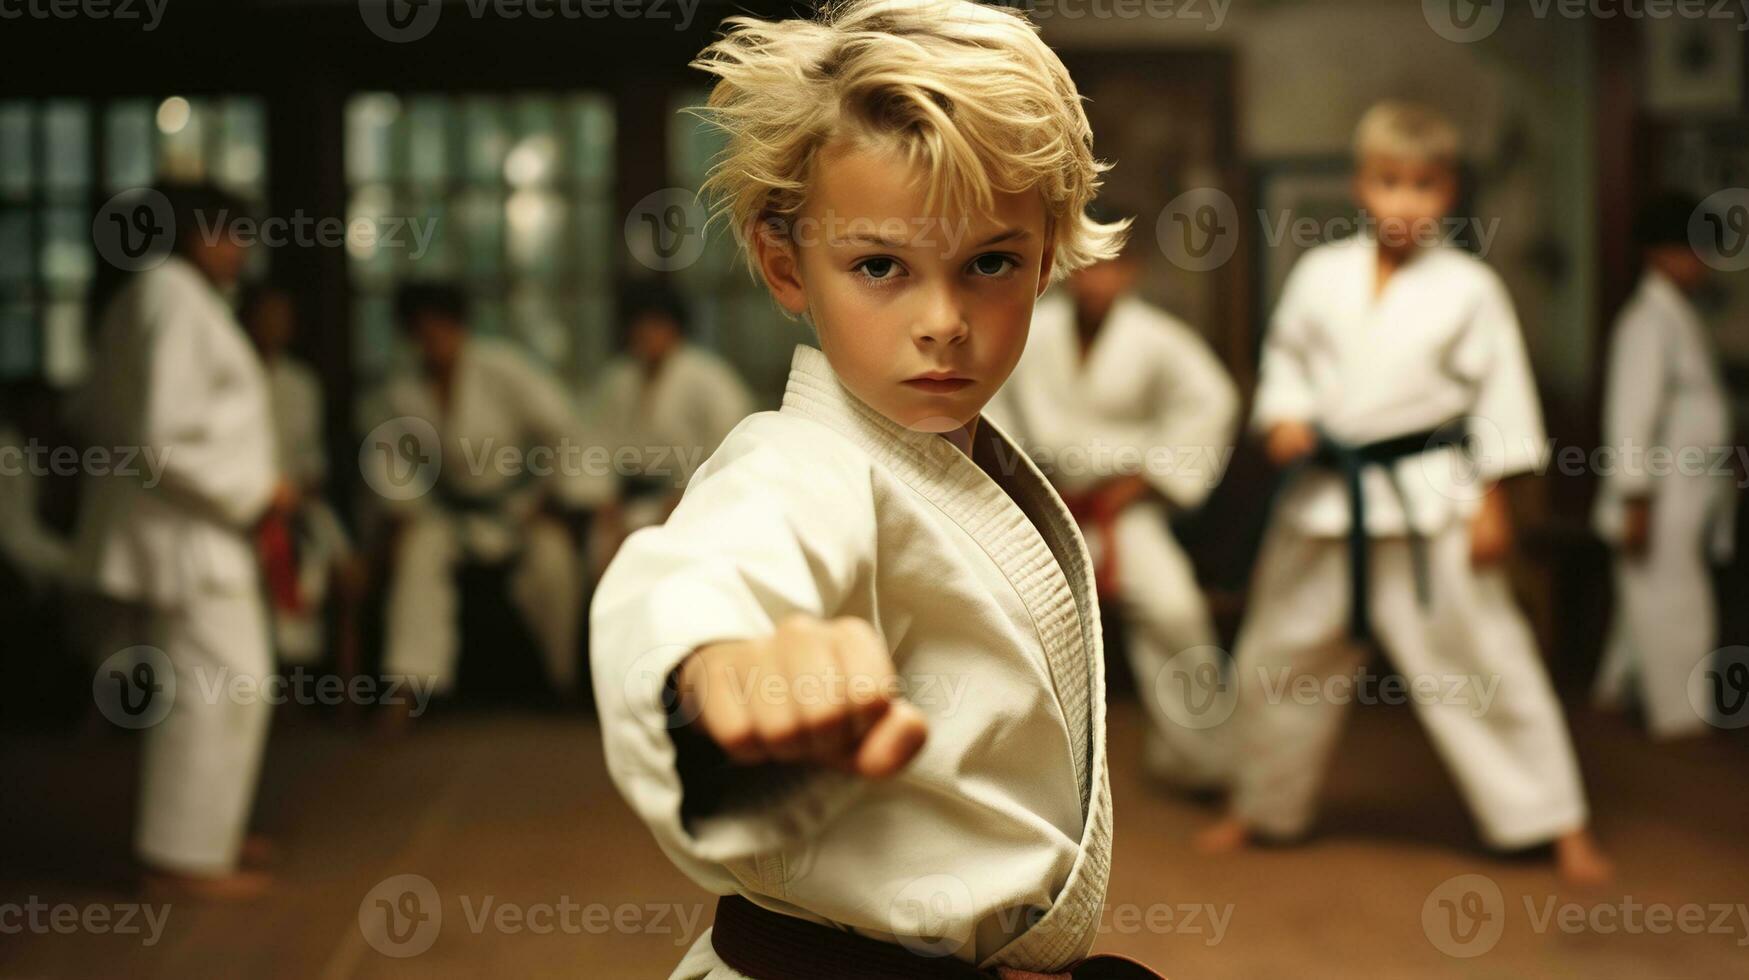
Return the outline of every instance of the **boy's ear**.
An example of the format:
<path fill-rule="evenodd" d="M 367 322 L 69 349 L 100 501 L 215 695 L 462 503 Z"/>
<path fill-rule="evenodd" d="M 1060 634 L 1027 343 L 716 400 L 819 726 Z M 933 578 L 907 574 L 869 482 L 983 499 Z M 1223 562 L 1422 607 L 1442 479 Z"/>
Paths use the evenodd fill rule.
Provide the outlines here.
<path fill-rule="evenodd" d="M 774 222 L 761 220 L 756 222 L 752 238 L 758 263 L 769 290 L 780 306 L 791 315 L 801 315 L 807 311 L 807 297 L 800 273 L 799 258 L 795 245 Z"/>

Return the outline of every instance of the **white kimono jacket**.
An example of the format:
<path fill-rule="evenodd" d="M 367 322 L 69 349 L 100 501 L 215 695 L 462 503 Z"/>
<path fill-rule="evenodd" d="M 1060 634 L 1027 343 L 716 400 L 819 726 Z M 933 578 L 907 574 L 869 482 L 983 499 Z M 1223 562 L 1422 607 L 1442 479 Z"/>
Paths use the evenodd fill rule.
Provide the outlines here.
<path fill-rule="evenodd" d="M 798 345 L 781 410 L 750 415 L 698 472 L 669 521 L 630 536 L 598 586 L 591 613 L 593 671 L 610 771 L 621 791 L 681 870 L 714 894 L 738 893 L 767 908 L 892 942 L 940 935 L 929 948 L 980 964 L 1056 970 L 1086 954 L 1094 939 L 1108 876 L 1111 824 L 1105 745 L 1101 633 L 1085 548 L 1060 498 L 993 423 L 979 424 L 974 452 L 1006 474 L 1000 484 L 944 437 L 904 429 L 845 391 L 820 350 Z M 877 783 L 818 768 L 782 780 L 763 768 L 747 770 L 748 802 L 683 821 L 675 748 L 659 697 L 664 679 L 689 652 L 707 642 L 764 636 L 792 612 L 864 618 L 885 638 L 910 699 L 930 720 L 928 743 L 901 774 Z M 734 977 L 716 958 L 705 934 L 675 977 Z"/>
<path fill-rule="evenodd" d="M 305 489 L 322 484 L 327 470 L 326 445 L 323 430 L 323 391 L 315 370 L 284 353 L 266 367 L 277 440 L 279 464 L 283 472 Z"/>
<path fill-rule="evenodd" d="M 521 525 L 534 514 L 543 493 L 575 509 L 596 506 L 609 499 L 613 488 L 610 461 L 588 454 L 594 444 L 572 399 L 553 375 L 512 342 L 489 337 L 470 337 L 461 352 L 446 413 L 425 377 L 411 374 L 388 382 L 382 408 L 389 420 L 416 419 L 427 421 L 438 435 L 441 461 L 439 483 L 484 506 L 456 515 L 463 545 L 474 555 L 490 560 L 509 554 L 518 546 Z M 431 515 L 445 510 L 440 491 L 407 500 L 384 500 L 385 506 L 400 513 Z M 386 467 L 390 462 L 380 454 L 366 454 L 365 466 Z"/>
<path fill-rule="evenodd" d="M 130 449 L 143 446 L 162 460 L 162 485 L 150 489 L 141 476 L 105 475 L 88 479 L 75 544 L 75 574 L 101 594 L 163 607 L 178 607 L 201 591 L 253 592 L 257 581 L 256 557 L 248 529 L 267 510 L 278 476 L 267 385 L 260 361 L 225 300 L 192 264 L 173 256 L 158 267 L 138 274 L 106 311 L 84 395 L 83 417 L 93 444 Z"/>
<path fill-rule="evenodd" d="M 639 474 L 670 479 L 675 492 L 682 488 L 701 462 L 714 452 L 731 429 L 753 410 L 753 397 L 730 365 L 714 353 L 686 342 L 670 352 L 653 384 L 646 383 L 642 365 L 629 357 L 620 357 L 604 369 L 592 422 L 611 448 L 629 447 L 645 454 L 650 472 Z"/>
<path fill-rule="evenodd" d="M 1281 421 L 1313 422 L 1344 443 L 1361 444 L 1425 431 L 1462 418 L 1475 445 L 1473 467 L 1458 450 L 1436 450 L 1397 461 L 1395 471 L 1420 533 L 1430 534 L 1472 515 L 1488 483 L 1541 466 L 1548 453 L 1532 371 L 1509 295 L 1497 274 L 1480 260 L 1454 248 L 1430 247 L 1396 272 L 1376 299 L 1376 242 L 1358 237 L 1312 249 L 1293 268 L 1265 340 L 1253 413 L 1253 428 L 1262 433 Z M 1276 513 L 1303 533 L 1321 537 L 1347 533 L 1350 503 L 1339 473 L 1308 469 L 1285 489 Z M 1374 536 L 1403 535 L 1409 526 L 1389 476 L 1375 465 L 1364 473 L 1368 532 Z"/>
<path fill-rule="evenodd" d="M 1603 423 L 1603 445 L 1641 454 L 1637 462 L 1624 456 L 1603 478 L 1593 517 L 1595 530 L 1611 543 L 1620 539 L 1624 500 L 1634 497 L 1652 497 L 1654 509 L 1692 511 L 1688 520 L 1673 522 L 1709 533 L 1713 558 L 1728 562 L 1734 544 L 1735 488 L 1729 461 L 1717 458 L 1733 448 L 1731 406 L 1707 328 L 1688 299 L 1666 277 L 1649 271 L 1619 317 L 1611 350 Z M 1650 447 L 1707 451 L 1703 468 L 1717 472 L 1654 472 L 1643 455 Z M 1655 520 L 1656 526 L 1670 526 L 1671 519 Z"/>
<path fill-rule="evenodd" d="M 1025 447 L 1059 488 L 1077 492 L 1118 474 L 1138 473 L 1176 507 L 1189 510 L 1201 504 L 1218 483 L 1231 449 L 1239 393 L 1207 344 L 1190 327 L 1133 295 L 1117 300 L 1084 359 L 1080 349 L 1072 300 L 1054 293 L 1037 306 L 1025 354 L 990 409 L 1008 431 L 1024 433 Z"/>

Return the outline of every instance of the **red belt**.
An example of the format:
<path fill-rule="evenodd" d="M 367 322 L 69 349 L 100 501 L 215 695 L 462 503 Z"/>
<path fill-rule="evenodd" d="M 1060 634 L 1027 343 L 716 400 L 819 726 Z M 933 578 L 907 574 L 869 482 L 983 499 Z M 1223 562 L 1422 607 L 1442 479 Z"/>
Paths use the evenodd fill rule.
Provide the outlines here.
<path fill-rule="evenodd" d="M 1067 980 L 1164 980 L 1163 976 L 1134 960 L 1114 955 L 1100 955 L 1082 959 L 1064 973 L 1040 974 L 1001 968 L 995 972 L 982 971 L 952 956 L 930 957 L 917 954 L 901 946 L 765 909 L 737 894 L 719 898 L 711 934 L 713 949 L 724 963 L 754 980 L 989 980 L 1029 980 L 1034 977 Z"/>
<path fill-rule="evenodd" d="M 1099 595 L 1109 598 L 1117 595 L 1118 577 L 1119 572 L 1116 524 L 1121 511 L 1104 505 L 1105 496 L 1095 490 L 1082 493 L 1061 495 L 1065 505 L 1078 524 L 1089 526 L 1093 532 L 1099 535 L 1101 546 L 1099 559 L 1095 566 L 1096 589 Z"/>

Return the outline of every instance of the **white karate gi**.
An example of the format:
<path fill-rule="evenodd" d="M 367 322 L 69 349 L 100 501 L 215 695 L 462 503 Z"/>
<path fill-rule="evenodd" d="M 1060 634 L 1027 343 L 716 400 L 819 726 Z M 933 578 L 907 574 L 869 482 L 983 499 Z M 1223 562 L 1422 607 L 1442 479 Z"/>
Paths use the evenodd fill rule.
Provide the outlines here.
<path fill-rule="evenodd" d="M 0 559 L 22 576 L 31 589 L 40 590 L 58 587 L 66 583 L 71 570 L 71 544 L 43 522 L 38 513 L 41 476 L 31 471 L 27 456 L 28 442 L 19 431 L 8 425 L 0 424 Z"/>
<path fill-rule="evenodd" d="M 1231 452 L 1239 399 L 1231 379 L 1205 342 L 1188 326 L 1132 294 L 1116 301 L 1083 358 L 1071 298 L 1054 293 L 1036 307 L 1024 356 L 987 411 L 1022 445 L 1065 497 L 1082 493 L 1115 476 L 1140 473 L 1172 508 L 1188 510 L 1199 506 L 1218 482 Z M 1154 776 L 1199 789 L 1223 783 L 1228 767 L 1223 727 L 1187 727 L 1162 698 L 1184 693 L 1183 679 L 1201 668 L 1225 671 L 1214 626 L 1191 563 L 1170 532 L 1165 505 L 1146 497 L 1125 509 L 1111 530 L 1116 557 L 1118 599 L 1129 625 L 1126 650 L 1139 695 L 1151 718 L 1144 758 Z M 1097 564 L 1106 543 L 1097 528 L 1082 527 Z"/>
<path fill-rule="evenodd" d="M 733 427 L 753 411 L 753 397 L 730 364 L 710 351 L 684 341 L 668 354 L 654 379 L 647 379 L 642 364 L 629 356 L 619 357 L 603 371 L 591 423 L 610 448 L 634 453 L 641 462 L 637 475 L 679 494 L 700 464 L 713 453 Z M 664 500 L 648 500 L 629 503 L 626 524 L 632 530 L 661 520 Z"/>
<path fill-rule="evenodd" d="M 384 397 L 390 420 L 415 419 L 428 422 L 438 435 L 441 460 L 439 483 L 482 505 L 464 510 L 449 509 L 438 489 L 409 500 L 384 500 L 387 510 L 405 519 L 389 587 L 385 673 L 426 678 L 441 692 L 452 687 L 459 644 L 459 601 L 455 573 L 464 556 L 487 562 L 514 560 L 509 595 L 540 644 L 554 688 L 567 693 L 575 686 L 583 601 L 582 556 L 566 529 L 540 511 L 547 494 L 569 508 L 597 507 L 612 496 L 611 467 L 586 455 L 591 445 L 575 405 L 556 379 L 512 342 L 472 336 L 460 353 L 447 413 L 422 375 L 391 381 Z M 366 453 L 365 466 L 389 464 L 380 454 Z"/>
<path fill-rule="evenodd" d="M 162 482 L 149 488 L 146 476 L 104 475 L 87 479 L 75 546 L 75 573 L 98 594 L 128 603 L 136 615 L 114 642 L 160 647 L 176 669 L 177 692 L 168 715 L 146 731 L 136 844 L 141 858 L 157 867 L 188 873 L 219 874 L 233 870 L 246 825 L 271 712 L 265 699 L 206 695 L 243 679 L 258 685 L 273 669 L 251 528 L 266 510 L 278 478 L 266 381 L 258 357 L 223 298 L 193 266 L 174 256 L 128 283 L 106 311 L 84 396 L 89 438 L 98 446 L 147 449 L 163 461 Z"/>
<path fill-rule="evenodd" d="M 1708 558 L 1728 562 L 1733 546 L 1736 488 L 1728 457 L 1734 451 L 1730 405 L 1705 323 L 1678 287 L 1657 272 L 1648 272 L 1618 319 L 1609 364 L 1604 413 L 1604 445 L 1622 454 L 1604 477 L 1594 513 L 1594 527 L 1612 545 L 1620 542 L 1627 498 L 1651 498 L 1650 549 L 1644 559 L 1615 559 L 1616 610 L 1594 694 L 1601 703 L 1619 703 L 1637 679 L 1649 726 L 1660 737 L 1703 731 L 1708 721 L 1690 704 L 1689 675 L 1717 644 L 1717 618 Z M 1646 453 L 1653 450 L 1678 455 L 1647 460 Z"/>
<path fill-rule="evenodd" d="M 798 345 L 781 410 L 750 415 L 697 473 L 668 522 L 632 534 L 607 570 L 592 606 L 592 666 L 609 768 L 618 787 L 676 865 L 713 894 L 739 893 L 760 906 L 916 948 L 922 935 L 944 937 L 933 949 L 973 963 L 1055 971 L 1086 954 L 1095 936 L 1109 868 L 1110 822 L 1100 631 L 1090 567 L 1073 520 L 1037 469 L 987 420 L 977 427 L 974 461 L 940 435 L 911 431 L 880 415 L 843 388 L 819 349 Z M 748 782 L 766 798 L 681 821 L 682 786 L 660 696 L 663 681 L 686 654 L 706 642 L 767 636 L 785 615 L 865 618 L 888 644 L 908 697 L 930 721 L 929 740 L 904 771 L 887 781 L 863 781 L 831 769 L 806 769 L 800 779 L 756 783 L 768 770 L 749 770 Z M 679 980 L 739 978 L 715 956 L 707 931 L 672 975 Z"/>
<path fill-rule="evenodd" d="M 335 563 L 351 553 L 351 540 L 334 509 L 319 495 L 327 474 L 326 442 L 323 431 L 324 405 L 321 383 L 313 369 L 283 353 L 266 365 L 275 428 L 278 466 L 305 494 L 300 507 L 298 583 L 306 607 L 298 614 L 275 608 L 271 611 L 276 647 L 284 660 L 295 663 L 314 663 L 321 651 L 323 622 L 322 612 Z"/>
<path fill-rule="evenodd" d="M 1428 430 L 1457 417 L 1467 419 L 1474 470 L 1457 449 L 1441 449 L 1397 461 L 1394 469 L 1415 526 L 1426 538 L 1431 605 L 1423 609 L 1416 594 L 1405 514 L 1389 475 L 1374 465 L 1364 475 L 1371 558 L 1371 618 L 1376 637 L 1406 681 L 1436 686 L 1415 708 L 1463 793 L 1488 844 L 1506 849 L 1541 843 L 1585 824 L 1587 813 L 1571 743 L 1531 633 L 1499 569 L 1476 572 L 1470 564 L 1468 526 L 1486 486 L 1502 477 L 1535 469 L 1546 451 L 1532 374 L 1509 296 L 1497 275 L 1479 260 L 1454 249 L 1432 248 L 1398 270 L 1375 299 L 1376 247 L 1369 239 L 1354 239 L 1313 249 L 1292 270 L 1265 342 L 1253 421 L 1259 433 L 1290 419 L 1316 424 L 1336 439 L 1355 445 Z M 1293 836 L 1305 831 L 1350 698 L 1345 692 L 1297 699 L 1282 681 L 1304 675 L 1320 681 L 1355 673 L 1365 653 L 1348 639 L 1348 498 L 1339 474 L 1307 468 L 1283 489 L 1260 557 L 1235 655 L 1239 673 L 1234 810 L 1243 821 L 1267 835 Z"/>

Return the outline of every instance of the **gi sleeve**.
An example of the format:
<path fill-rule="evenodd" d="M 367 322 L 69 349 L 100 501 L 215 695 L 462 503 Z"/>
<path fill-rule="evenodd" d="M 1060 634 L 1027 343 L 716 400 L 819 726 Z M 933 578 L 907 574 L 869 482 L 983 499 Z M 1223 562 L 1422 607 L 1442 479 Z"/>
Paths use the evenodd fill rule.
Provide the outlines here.
<path fill-rule="evenodd" d="M 1224 367 L 1206 343 L 1189 328 L 1173 323 L 1160 359 L 1162 389 L 1158 420 L 1150 445 L 1171 451 L 1165 459 L 1149 461 L 1143 472 L 1150 484 L 1174 505 L 1185 510 L 1201 505 L 1218 483 L 1232 451 L 1232 439 L 1239 409 L 1239 392 Z"/>
<path fill-rule="evenodd" d="M 812 424 L 764 412 L 739 425 L 696 476 L 666 524 L 640 530 L 628 538 L 602 577 L 591 607 L 591 666 L 609 770 L 618 788 L 678 866 L 705 887 L 731 888 L 720 866 L 812 835 L 858 794 L 863 781 L 832 769 L 778 764 L 733 766 L 684 718 L 671 714 L 670 675 L 686 656 L 704 644 L 769 636 L 782 618 L 797 612 L 827 619 L 838 614 L 855 589 L 872 588 L 875 529 L 873 496 L 866 462 L 813 443 L 813 450 L 798 449 L 794 427 Z M 689 760 L 683 780 L 680 752 Z"/>
<path fill-rule="evenodd" d="M 1602 444 L 1615 448 L 1620 464 L 1612 468 L 1604 477 L 1616 494 L 1627 499 L 1650 494 L 1652 478 L 1644 465 L 1626 465 L 1629 460 L 1641 459 L 1657 438 L 1664 411 L 1667 356 L 1656 318 L 1639 303 L 1624 312 L 1615 330 L 1607 368 L 1602 424 Z"/>
<path fill-rule="evenodd" d="M 1266 433 L 1278 423 L 1293 421 L 1310 423 L 1315 419 L 1316 403 L 1310 378 L 1309 359 L 1310 319 L 1317 290 L 1314 253 L 1302 257 L 1290 272 L 1263 341 L 1251 425 L 1254 432 Z"/>
<path fill-rule="evenodd" d="M 1459 371 L 1474 379 L 1478 387 L 1467 427 L 1480 477 L 1490 482 L 1541 468 L 1547 453 L 1543 422 L 1531 364 L 1513 306 L 1503 283 L 1491 273 L 1477 300 L 1472 321 L 1454 354 Z"/>
<path fill-rule="evenodd" d="M 241 452 L 221 428 L 233 421 L 213 411 L 221 385 L 253 385 L 262 401 L 261 419 L 267 420 L 265 380 L 261 377 L 217 377 L 208 352 L 207 332 L 216 325 L 204 322 L 195 297 L 180 295 L 176 285 L 167 283 L 141 297 L 141 325 L 150 337 L 142 441 L 161 456 L 161 488 L 239 528 L 248 527 L 261 517 L 270 503 L 277 478 L 272 452 Z"/>

